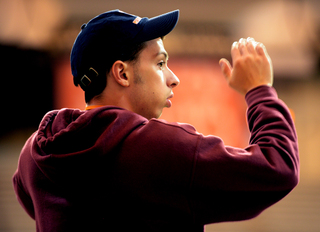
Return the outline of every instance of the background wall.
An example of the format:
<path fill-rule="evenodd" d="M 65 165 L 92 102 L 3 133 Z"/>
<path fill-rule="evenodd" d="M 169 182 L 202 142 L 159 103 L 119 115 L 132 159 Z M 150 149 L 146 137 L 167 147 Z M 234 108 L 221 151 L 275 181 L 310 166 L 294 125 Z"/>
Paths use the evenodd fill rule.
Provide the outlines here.
<path fill-rule="evenodd" d="M 227 0 L 223 1 L 211 0 L 165 0 L 161 1 L 127 0 L 108 1 L 94 0 L 0 0 L 0 53 L 3 58 L 0 64 L 2 90 L 0 94 L 2 101 L 0 139 L 0 232 L 23 231 L 35 231 L 34 221 L 28 217 L 15 199 L 11 183 L 11 177 L 16 167 L 19 154 L 25 140 L 36 128 L 44 113 L 52 109 L 66 107 L 84 108 L 83 93 L 80 88 L 73 87 L 69 61 L 69 53 L 73 42 L 82 24 L 94 16 L 105 11 L 117 8 L 141 16 L 151 17 L 180 8 L 180 20 L 177 27 L 165 40 L 165 46 L 170 55 L 169 67 L 180 78 L 181 84 L 175 90 L 172 109 L 165 109 L 161 118 L 171 121 L 187 122 L 195 126 L 200 133 L 220 136 L 229 145 L 245 147 L 248 139 L 245 117 L 246 106 L 243 98 L 227 86 L 218 66 L 218 60 L 223 57 L 230 59 L 230 48 L 233 41 L 250 36 L 265 44 L 272 59 L 275 73 L 275 86 L 279 95 L 294 112 L 299 141 L 301 160 L 301 179 L 297 188 L 283 200 L 265 211 L 258 217 L 249 221 L 215 224 L 206 226 L 206 231 L 231 232 L 302 232 L 315 232 L 320 230 L 320 159 L 318 153 L 320 149 L 320 125 L 318 121 L 320 117 L 320 79 L 319 69 L 320 39 L 319 35 L 320 1 L 266 0 Z"/>

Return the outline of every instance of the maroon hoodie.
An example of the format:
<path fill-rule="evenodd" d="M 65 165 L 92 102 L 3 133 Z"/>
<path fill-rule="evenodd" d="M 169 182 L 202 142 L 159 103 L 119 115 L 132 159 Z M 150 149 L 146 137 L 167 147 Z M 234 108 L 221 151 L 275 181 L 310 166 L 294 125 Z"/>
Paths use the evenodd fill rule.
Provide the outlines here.
<path fill-rule="evenodd" d="M 297 138 L 293 122 L 288 109 L 284 103 L 278 99 L 275 89 L 263 85 L 245 95 L 248 106 L 248 124 L 251 134 L 249 146 L 243 149 L 226 146 L 220 138 L 213 136 L 205 136 L 199 133 L 190 125 L 174 123 L 153 119 L 149 121 L 141 116 L 121 108 L 110 106 L 101 107 L 87 111 L 72 109 L 55 110 L 47 113 L 40 124 L 39 128 L 28 140 L 22 150 L 17 170 L 13 178 L 14 188 L 19 201 L 26 211 L 36 222 L 37 231 L 45 232 L 56 231 L 195 231 L 202 231 L 205 224 L 218 222 L 243 220 L 252 218 L 287 195 L 297 184 L 299 179 L 299 164 Z"/>

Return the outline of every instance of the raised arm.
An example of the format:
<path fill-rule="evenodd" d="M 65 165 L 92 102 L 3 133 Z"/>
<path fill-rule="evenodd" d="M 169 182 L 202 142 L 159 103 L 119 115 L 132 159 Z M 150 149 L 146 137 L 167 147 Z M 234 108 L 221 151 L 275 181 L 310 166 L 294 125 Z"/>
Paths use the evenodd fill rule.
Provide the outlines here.
<path fill-rule="evenodd" d="M 196 220 L 203 224 L 225 221 L 232 221 L 249 219 L 256 216 L 264 210 L 284 197 L 297 185 L 299 178 L 299 167 L 298 144 L 295 128 L 288 108 L 278 97 L 275 89 L 271 87 L 273 80 L 272 64 L 264 46 L 250 38 L 246 40 L 242 39 L 232 45 L 231 51 L 233 62 L 233 68 L 226 59 L 219 60 L 222 70 L 230 86 L 245 95 L 248 106 L 248 124 L 251 136 L 248 146 L 243 149 L 226 146 L 221 139 L 214 136 L 203 136 L 199 144 L 194 166 L 191 188 L 191 204 Z"/>

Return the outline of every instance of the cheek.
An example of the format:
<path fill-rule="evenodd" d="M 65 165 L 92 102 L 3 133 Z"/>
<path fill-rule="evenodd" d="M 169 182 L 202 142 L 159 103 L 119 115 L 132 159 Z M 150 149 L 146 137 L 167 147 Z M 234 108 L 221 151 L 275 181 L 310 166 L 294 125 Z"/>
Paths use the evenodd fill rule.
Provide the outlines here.
<path fill-rule="evenodd" d="M 138 86 L 138 93 L 141 103 L 148 104 L 159 104 L 159 102 L 164 100 L 166 99 L 167 87 L 165 76 L 163 71 L 158 69 L 160 68 L 156 65 L 152 66 L 150 66 L 146 69 L 141 68 L 139 71 L 137 70 L 135 74 L 135 83 L 137 88 Z"/>
<path fill-rule="evenodd" d="M 158 70 L 153 73 L 152 78 L 150 78 L 150 87 L 151 85 L 154 90 L 161 92 L 166 88 L 166 81 L 165 76 L 163 72 L 164 71 Z"/>
<path fill-rule="evenodd" d="M 150 87 L 150 93 L 154 99 L 160 101 L 166 99 L 167 89 L 166 81 L 162 72 L 160 74 L 160 72 L 155 75 L 153 80 L 149 87 Z"/>

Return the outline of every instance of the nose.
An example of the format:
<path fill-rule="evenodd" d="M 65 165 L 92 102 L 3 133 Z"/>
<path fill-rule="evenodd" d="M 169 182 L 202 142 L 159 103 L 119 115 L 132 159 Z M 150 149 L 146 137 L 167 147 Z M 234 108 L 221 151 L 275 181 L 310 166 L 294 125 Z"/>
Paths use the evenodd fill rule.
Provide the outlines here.
<path fill-rule="evenodd" d="M 178 77 L 168 68 L 166 69 L 168 69 L 167 84 L 169 87 L 173 88 L 179 85 L 180 83 L 180 81 Z"/>

